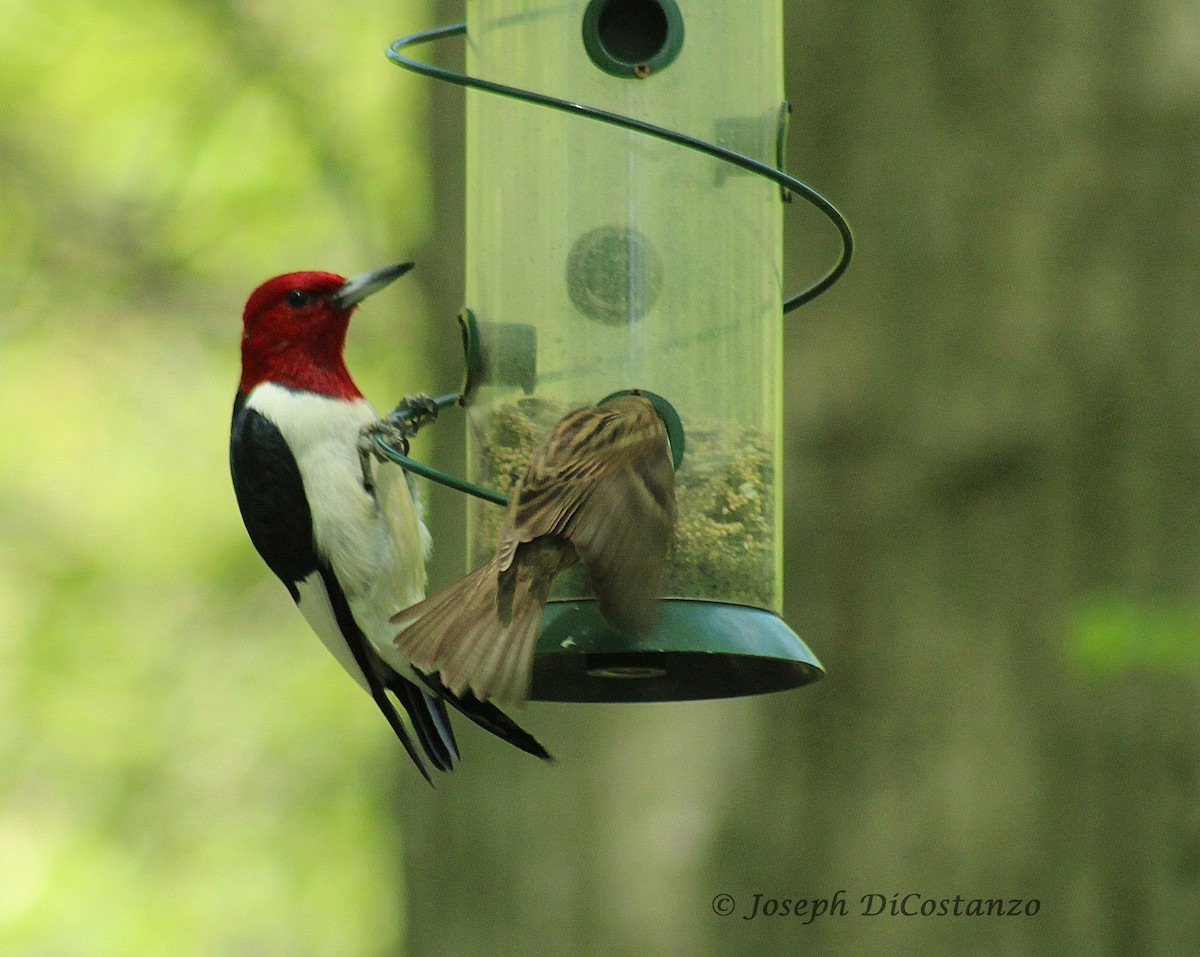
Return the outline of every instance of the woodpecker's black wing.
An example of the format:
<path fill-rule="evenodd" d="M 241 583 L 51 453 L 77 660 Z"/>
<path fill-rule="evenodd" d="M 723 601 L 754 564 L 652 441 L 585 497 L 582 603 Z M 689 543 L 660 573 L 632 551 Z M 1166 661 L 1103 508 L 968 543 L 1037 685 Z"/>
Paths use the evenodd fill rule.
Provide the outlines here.
<path fill-rule="evenodd" d="M 338 626 L 359 668 L 366 677 L 369 692 L 387 721 L 424 777 L 432 784 L 432 780 L 412 743 L 400 718 L 386 692 L 391 688 L 407 712 L 425 753 L 438 771 L 450 771 L 459 754 L 444 705 L 398 674 L 372 649 L 354 619 L 339 582 L 329 566 L 323 563 L 319 572 L 330 600 Z"/>
<path fill-rule="evenodd" d="M 234 405 L 230 442 L 230 470 L 236 498 L 249 537 L 265 562 L 288 589 L 294 600 L 299 601 L 298 584 L 317 570 L 318 560 L 314 545 L 311 512 L 297 463 L 279 429 L 267 418 L 246 405 L 246 396 L 239 392 Z"/>
<path fill-rule="evenodd" d="M 314 545 L 311 513 L 298 464 L 280 431 L 269 419 L 246 405 L 246 397 L 240 392 L 234 404 L 230 445 L 230 464 L 235 494 L 250 539 L 270 569 L 278 576 L 298 605 L 302 602 L 301 585 L 318 584 L 343 642 L 366 679 L 372 697 L 423 776 L 433 782 L 386 692 L 390 688 L 405 709 L 426 756 L 438 770 L 450 771 L 459 754 L 444 704 L 394 671 L 373 650 L 355 622 L 340 584 L 326 562 L 320 559 Z M 336 636 L 320 636 L 328 643 Z"/>

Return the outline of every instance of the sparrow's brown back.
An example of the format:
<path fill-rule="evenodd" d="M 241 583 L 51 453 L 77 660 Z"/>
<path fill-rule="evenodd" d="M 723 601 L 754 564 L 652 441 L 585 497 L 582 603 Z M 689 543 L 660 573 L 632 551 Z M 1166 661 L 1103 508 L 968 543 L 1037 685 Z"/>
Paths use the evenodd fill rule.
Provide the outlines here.
<path fill-rule="evenodd" d="M 642 631 L 654 623 L 675 522 L 674 474 L 666 428 L 649 400 L 633 393 L 616 397 L 599 406 L 582 409 L 563 417 L 535 451 L 501 525 L 497 556 L 502 574 L 512 564 L 520 546 L 546 535 L 565 538 L 585 567 L 605 617 L 619 630 Z"/>

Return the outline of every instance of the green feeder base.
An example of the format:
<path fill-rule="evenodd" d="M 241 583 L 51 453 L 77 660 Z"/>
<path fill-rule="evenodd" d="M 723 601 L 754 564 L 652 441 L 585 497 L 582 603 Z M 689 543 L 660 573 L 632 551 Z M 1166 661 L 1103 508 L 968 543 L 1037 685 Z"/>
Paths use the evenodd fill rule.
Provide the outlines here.
<path fill-rule="evenodd" d="M 599 613 L 596 600 L 553 600 L 546 605 L 534 658 L 531 699 L 564 702 L 642 702 L 723 698 L 780 691 L 813 682 L 825 675 L 819 660 L 776 614 L 754 607 L 693 600 L 665 600 L 659 624 L 648 634 L 632 636 L 614 630 Z"/>

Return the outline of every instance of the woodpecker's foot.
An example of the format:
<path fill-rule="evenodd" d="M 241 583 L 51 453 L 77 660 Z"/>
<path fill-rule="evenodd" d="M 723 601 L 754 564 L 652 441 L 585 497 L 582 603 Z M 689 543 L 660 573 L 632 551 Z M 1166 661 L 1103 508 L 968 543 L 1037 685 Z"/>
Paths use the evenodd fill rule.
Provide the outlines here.
<path fill-rule="evenodd" d="M 377 445 L 377 439 L 405 455 L 409 453 L 409 438 L 416 432 L 407 421 L 389 416 L 388 418 L 369 423 L 360 429 L 358 440 L 359 456 L 376 456 L 382 460 L 384 456 Z"/>
<path fill-rule="evenodd" d="M 368 495 L 373 497 L 375 493 L 375 488 L 371 458 L 373 450 L 368 448 L 360 439 L 360 444 L 358 449 L 363 489 Z"/>
<path fill-rule="evenodd" d="M 372 458 L 379 454 L 374 443 L 374 433 L 369 425 L 361 428 L 359 434 L 357 442 L 357 449 L 360 465 L 363 488 L 369 495 L 373 495 L 375 490 L 373 473 Z"/>
<path fill-rule="evenodd" d="M 389 458 L 380 450 L 379 441 L 407 457 L 410 447 L 409 440 L 425 425 L 436 419 L 440 408 L 434 398 L 423 393 L 407 397 L 385 418 L 365 425 L 360 430 L 357 445 L 364 487 L 370 493 L 374 491 L 373 474 L 371 463 L 372 456 L 383 461 Z"/>
<path fill-rule="evenodd" d="M 377 440 L 381 440 L 385 445 L 407 456 L 409 450 L 409 436 L 414 432 L 404 419 L 390 417 L 363 425 L 359 432 L 357 443 L 363 486 L 369 495 L 374 493 L 374 484 L 372 459 L 387 460 L 387 456 L 380 449 Z"/>
<path fill-rule="evenodd" d="M 402 419 L 408 429 L 407 436 L 415 435 L 419 429 L 436 420 L 440 411 L 440 407 L 435 399 L 427 393 L 420 393 L 415 395 L 405 397 L 393 412 L 388 416 L 389 421 Z"/>

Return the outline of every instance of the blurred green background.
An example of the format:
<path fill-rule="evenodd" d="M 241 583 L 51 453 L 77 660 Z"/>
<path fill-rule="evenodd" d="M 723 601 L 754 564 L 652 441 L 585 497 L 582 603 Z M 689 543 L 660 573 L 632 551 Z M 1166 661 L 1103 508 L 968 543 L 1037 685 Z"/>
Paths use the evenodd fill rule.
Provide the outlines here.
<path fill-rule="evenodd" d="M 120 955 L 662 954 L 1195 954 L 1200 915 L 1200 495 L 1200 267 L 1200 13 L 1186 0 L 1020 3 L 788 3 L 788 91 L 795 108 L 788 164 L 849 214 L 861 248 L 847 279 L 787 324 L 788 616 L 829 667 L 829 679 L 806 690 L 740 701 L 638 706 L 531 705 L 522 718 L 561 760 L 548 768 L 463 727 L 464 767 L 427 789 L 365 697 L 336 668 L 247 545 L 228 484 L 225 452 L 242 302 L 260 279 L 300 267 L 352 272 L 411 256 L 419 270 L 363 308 L 352 326 L 348 362 L 376 404 L 456 385 L 461 272 L 461 94 L 391 68 L 381 51 L 396 36 L 463 16 L 458 4 L 0 0 L 0 707 L 0 952 L 17 957 Z M 1040 899 L 1037 917 L 973 919 L 858 916 L 864 893 Z M 832 255 L 827 227 L 799 207 L 787 213 L 789 289 L 808 281 Z M 741 919 L 753 896 L 823 898 L 842 890 L 851 914 L 813 922 Z M 461 570 L 461 502 L 435 491 L 436 585 Z M 454 469 L 462 460 L 456 419 L 425 437 L 417 452 Z M 716 917 L 709 904 L 721 892 L 737 899 L 735 917 Z"/>

